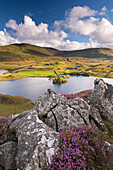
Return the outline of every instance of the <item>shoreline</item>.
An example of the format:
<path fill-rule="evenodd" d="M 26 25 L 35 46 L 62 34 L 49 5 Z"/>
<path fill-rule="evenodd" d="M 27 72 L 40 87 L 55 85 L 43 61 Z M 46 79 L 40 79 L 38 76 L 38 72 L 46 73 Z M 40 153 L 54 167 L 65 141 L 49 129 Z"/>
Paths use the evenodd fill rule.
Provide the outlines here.
<path fill-rule="evenodd" d="M 51 77 L 47 75 L 41 76 L 42 75 L 38 76 L 40 75 L 36 76 L 32 75 L 34 76 L 29 76 L 18 74 L 19 75 L 15 74 L 11 74 L 7 73 L 6 74 L 0 75 L 0 81 L 16 80 L 20 79 L 29 78 L 48 78 L 49 80 L 53 80 L 55 77 L 56 76 L 52 77 L 54 76 Z M 85 74 L 85 76 L 81 74 L 80 75 L 76 74 L 72 75 L 70 75 L 64 76 L 64 79 L 67 79 L 74 76 L 81 77 L 79 76 L 84 77 L 93 77 L 97 78 L 95 77 L 103 78 L 107 78 L 112 79 L 113 77 L 109 77 L 108 75 L 108 77 L 96 74 L 97 75 L 91 74 L 93 75 L 87 76 Z"/>

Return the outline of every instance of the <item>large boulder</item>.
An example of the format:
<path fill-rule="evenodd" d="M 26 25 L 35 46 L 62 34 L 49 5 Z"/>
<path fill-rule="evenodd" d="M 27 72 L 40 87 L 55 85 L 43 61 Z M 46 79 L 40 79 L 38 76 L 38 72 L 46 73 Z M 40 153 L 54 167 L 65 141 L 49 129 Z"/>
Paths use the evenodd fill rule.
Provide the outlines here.
<path fill-rule="evenodd" d="M 103 124 L 103 121 L 101 120 L 107 120 L 111 122 L 112 124 L 113 122 L 113 86 L 107 83 L 106 83 L 101 79 L 97 78 L 94 82 L 94 89 L 90 96 L 88 97 L 87 101 L 91 108 L 91 109 L 90 113 L 92 117 L 96 118 L 96 119 L 99 124 Z M 104 127 L 103 125 L 103 129 L 104 131 Z"/>
<path fill-rule="evenodd" d="M 25 114 L 20 114 L 20 118 L 19 115 L 15 120 L 15 115 L 14 117 L 14 121 L 11 126 L 10 128 L 13 129 L 15 129 L 18 140 L 17 152 L 16 159 L 17 168 L 20 170 L 27 169 L 25 170 L 36 169 L 46 169 L 51 160 L 51 158 L 53 154 L 55 149 L 57 148 L 59 140 L 59 133 L 55 132 L 40 120 L 37 115 L 38 115 L 36 111 L 35 110 L 31 110 Z M 11 119 L 13 122 L 13 117 Z M 23 117 L 21 116 L 24 115 Z"/>
<path fill-rule="evenodd" d="M 55 94 L 52 90 L 48 89 L 44 94 L 39 97 L 36 103 L 35 109 L 38 113 L 38 116 L 43 122 L 56 131 L 60 131 L 65 128 L 69 128 L 70 126 L 74 125 L 77 127 L 83 125 L 88 125 L 89 123 L 89 113 L 90 107 L 87 103 L 87 102 L 82 99 L 78 98 L 72 99 L 68 99 L 62 95 L 60 94 Z"/>
<path fill-rule="evenodd" d="M 0 145 L 0 169 L 2 169 L 2 168 L 6 170 L 16 170 L 17 169 L 16 166 L 16 160 L 15 160 L 17 152 L 17 143 L 15 142 L 10 141 L 12 142 L 8 142 L 2 145 Z"/>

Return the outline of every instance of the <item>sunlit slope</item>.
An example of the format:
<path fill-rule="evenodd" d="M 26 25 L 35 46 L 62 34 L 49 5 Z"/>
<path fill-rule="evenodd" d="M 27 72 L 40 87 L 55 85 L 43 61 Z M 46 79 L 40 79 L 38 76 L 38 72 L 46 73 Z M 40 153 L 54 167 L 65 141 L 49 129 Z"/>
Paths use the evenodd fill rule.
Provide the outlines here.
<path fill-rule="evenodd" d="M 56 52 L 57 50 L 49 48 L 45 49 L 47 48 L 39 47 L 34 45 L 24 44 L 14 44 L 12 45 L 4 46 L 0 46 L 0 61 L 31 61 L 35 60 L 39 57 L 44 57 L 53 56 Z"/>
<path fill-rule="evenodd" d="M 24 44 L 16 44 L 5 46 L 0 46 L 0 62 L 7 61 L 7 62 L 14 61 L 34 61 L 38 59 L 40 57 L 47 57 L 51 56 L 64 57 L 76 57 L 93 58 L 100 58 L 113 59 L 113 49 L 107 48 L 93 48 L 81 50 L 71 51 L 62 51 L 51 48 L 41 47 L 33 45 L 22 43 Z"/>

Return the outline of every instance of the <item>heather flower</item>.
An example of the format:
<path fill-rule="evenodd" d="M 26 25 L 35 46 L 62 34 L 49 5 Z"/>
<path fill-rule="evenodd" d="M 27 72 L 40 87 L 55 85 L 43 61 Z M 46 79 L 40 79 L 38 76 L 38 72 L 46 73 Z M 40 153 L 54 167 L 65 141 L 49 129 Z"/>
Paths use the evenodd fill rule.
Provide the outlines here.
<path fill-rule="evenodd" d="M 50 165 L 49 166 L 49 170 L 57 170 L 57 169 L 62 170 L 71 169 L 71 170 L 78 169 L 76 170 L 83 169 L 89 169 L 87 168 L 97 169 L 101 164 L 103 167 L 105 158 L 106 160 L 106 155 L 104 147 L 102 143 L 100 142 L 96 133 L 92 128 L 85 127 L 81 127 L 77 128 L 74 126 L 73 125 L 70 129 L 70 130 L 63 129 L 61 133 L 60 131 L 60 142 L 59 149 L 54 153 L 52 161 Z"/>
<path fill-rule="evenodd" d="M 86 91 L 83 93 L 70 94 L 66 94 L 60 93 L 68 99 L 79 98 L 86 99 L 92 92 L 92 90 L 87 90 L 89 91 Z"/>

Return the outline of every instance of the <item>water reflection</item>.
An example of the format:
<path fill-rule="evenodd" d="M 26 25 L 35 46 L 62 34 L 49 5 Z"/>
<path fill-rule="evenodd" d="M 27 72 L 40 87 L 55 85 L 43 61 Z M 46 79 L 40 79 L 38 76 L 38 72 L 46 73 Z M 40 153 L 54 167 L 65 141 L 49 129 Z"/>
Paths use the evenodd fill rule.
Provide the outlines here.
<path fill-rule="evenodd" d="M 7 72 L 6 70 L 0 70 L 0 75 L 1 75 Z"/>
<path fill-rule="evenodd" d="M 93 89 L 95 77 L 78 77 L 74 76 L 67 79 L 68 81 L 67 83 L 59 85 L 55 85 L 51 83 L 53 82 L 47 78 L 27 78 L 18 80 L 2 81 L 0 83 L 0 93 L 5 94 L 14 95 L 18 95 L 23 96 L 30 99 L 34 102 L 35 102 L 40 95 L 44 93 L 47 89 L 51 89 L 57 93 L 74 93 L 82 91 L 82 90 Z M 104 78 L 104 81 L 109 83 L 112 84 L 113 84 L 113 79 L 110 79 Z"/>

